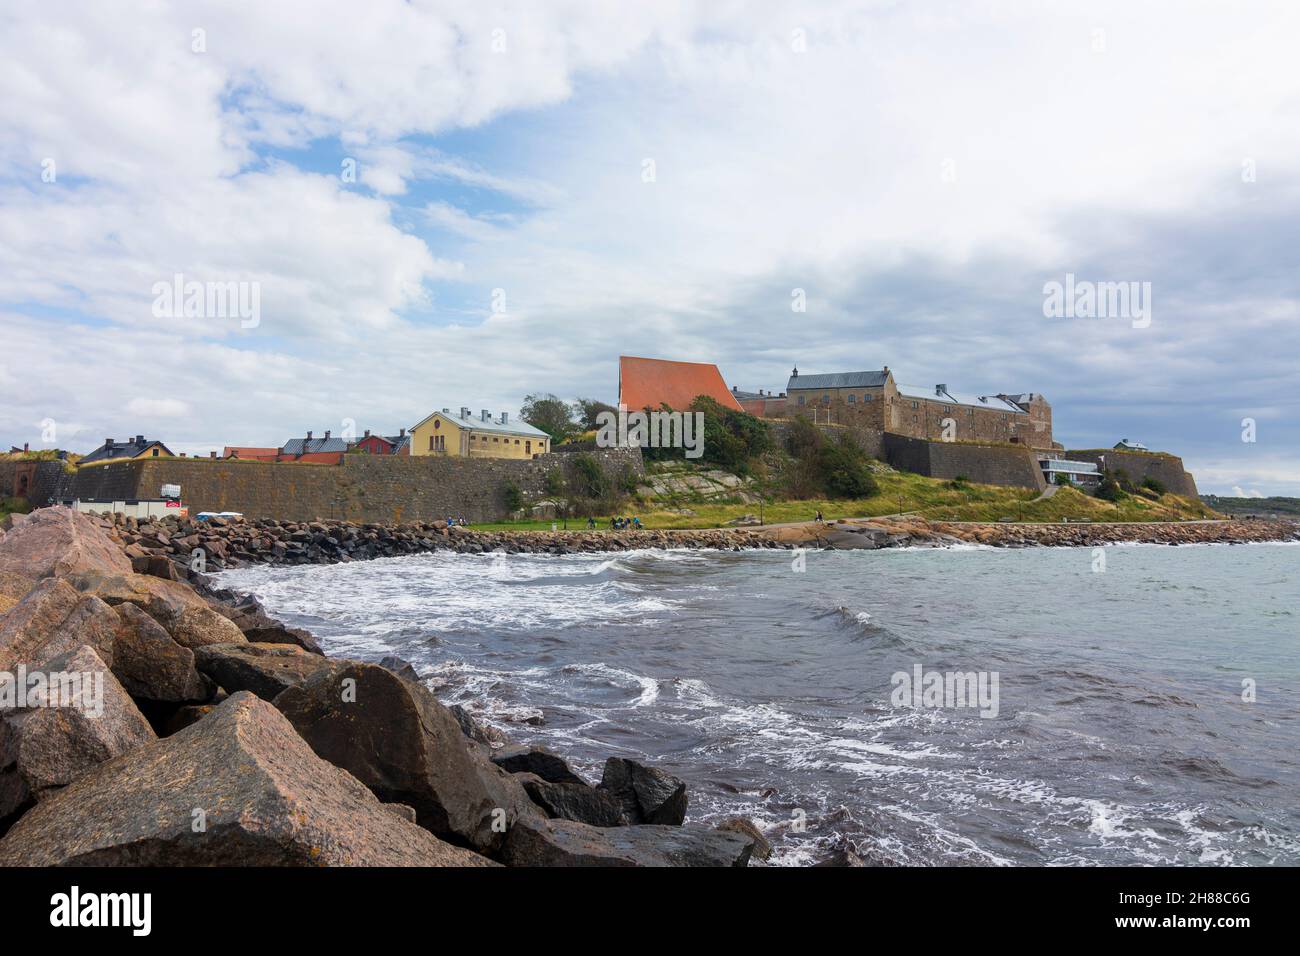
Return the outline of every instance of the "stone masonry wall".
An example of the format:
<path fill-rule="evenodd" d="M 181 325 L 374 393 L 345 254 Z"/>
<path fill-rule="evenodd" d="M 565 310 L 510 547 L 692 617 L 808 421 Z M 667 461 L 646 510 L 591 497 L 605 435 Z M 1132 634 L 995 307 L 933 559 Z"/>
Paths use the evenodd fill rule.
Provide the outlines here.
<path fill-rule="evenodd" d="M 1124 470 L 1135 484 L 1140 485 L 1145 478 L 1151 477 L 1159 481 L 1172 493 L 1194 498 L 1199 495 L 1193 476 L 1185 470 L 1182 460 L 1175 456 L 1127 452 L 1111 450 L 1066 451 L 1062 454 L 1068 459 L 1098 463 L 1099 467 L 1104 456 L 1106 467 L 1113 471 Z"/>
<path fill-rule="evenodd" d="M 885 461 L 896 468 L 935 478 L 952 479 L 961 475 L 976 483 L 1033 488 L 1042 491 L 1046 486 L 1036 453 L 1030 449 L 1007 446 L 968 444 L 957 442 L 934 442 L 889 433 L 884 436 Z"/>
<path fill-rule="evenodd" d="M 298 521 L 328 518 L 381 523 L 436 520 L 450 516 L 480 523 L 506 519 L 505 490 L 510 481 L 519 487 L 526 502 L 545 498 L 546 474 L 553 469 L 571 467 L 572 456 L 549 455 L 529 460 L 477 459 L 356 455 L 349 454 L 339 466 L 247 461 L 167 458 L 105 464 L 80 469 L 65 497 L 118 499 L 158 497 L 162 484 L 180 484 L 183 500 L 191 514 L 201 511 L 238 511 L 251 518 L 268 517 Z M 591 453 L 610 477 L 617 478 L 627 469 L 638 475 L 645 473 L 639 449 L 601 449 Z"/>

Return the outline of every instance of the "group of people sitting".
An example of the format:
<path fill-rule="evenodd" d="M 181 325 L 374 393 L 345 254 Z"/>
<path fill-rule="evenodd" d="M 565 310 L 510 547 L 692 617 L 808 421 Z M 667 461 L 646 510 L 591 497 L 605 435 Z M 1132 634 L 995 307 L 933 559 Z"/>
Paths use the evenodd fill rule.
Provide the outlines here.
<path fill-rule="evenodd" d="M 609 526 L 611 530 L 639 530 L 643 528 L 642 522 L 638 516 L 616 516 L 609 519 Z M 593 529 L 597 526 L 594 518 L 589 517 L 588 522 L 588 528 Z"/>
<path fill-rule="evenodd" d="M 457 525 L 465 527 L 469 527 L 469 522 L 464 517 L 454 518 L 449 515 L 446 519 L 446 523 L 449 527 Z"/>

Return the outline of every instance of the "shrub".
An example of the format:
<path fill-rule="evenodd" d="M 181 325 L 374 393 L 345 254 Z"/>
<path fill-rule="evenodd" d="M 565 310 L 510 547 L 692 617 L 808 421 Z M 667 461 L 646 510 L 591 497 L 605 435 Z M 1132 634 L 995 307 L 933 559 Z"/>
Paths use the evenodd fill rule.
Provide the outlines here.
<path fill-rule="evenodd" d="M 522 509 L 523 505 L 523 496 L 521 490 L 516 482 L 510 480 L 505 484 L 503 492 L 503 498 L 506 509 L 512 513 L 516 512 Z"/>
<path fill-rule="evenodd" d="M 1167 487 L 1160 481 L 1154 477 L 1148 476 L 1142 482 L 1142 487 L 1153 492 L 1158 496 L 1164 495 L 1167 491 Z"/>
<path fill-rule="evenodd" d="M 1107 472 L 1102 478 L 1094 494 L 1098 499 L 1114 502 L 1121 500 L 1125 494 L 1119 483 L 1113 475 Z"/>
<path fill-rule="evenodd" d="M 1072 483 L 1068 476 L 1064 473 L 1056 473 L 1054 480 L 1055 484 L 1065 486 L 1070 486 Z"/>

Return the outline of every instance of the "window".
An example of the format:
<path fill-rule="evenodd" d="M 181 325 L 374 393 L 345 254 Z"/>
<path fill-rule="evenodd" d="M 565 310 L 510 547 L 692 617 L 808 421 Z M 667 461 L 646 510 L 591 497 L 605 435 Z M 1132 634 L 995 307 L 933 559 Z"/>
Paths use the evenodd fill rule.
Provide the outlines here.
<path fill-rule="evenodd" d="M 429 437 L 429 450 L 431 451 L 435 450 L 435 436 L 431 435 Z"/>
<path fill-rule="evenodd" d="M 433 426 L 435 430 L 440 428 L 440 420 L 436 419 L 435 418 L 434 426 Z"/>
<path fill-rule="evenodd" d="M 801 394 L 798 397 L 798 405 L 801 406 L 805 405 L 805 396 Z"/>
<path fill-rule="evenodd" d="M 829 404 L 830 402 L 831 396 L 829 392 L 823 393 L 822 402 L 824 404 Z"/>
<path fill-rule="evenodd" d="M 918 409 L 920 404 L 916 401 L 912 401 L 911 406 L 914 409 Z M 914 419 L 915 421 L 915 417 L 914 415 Z"/>
<path fill-rule="evenodd" d="M 847 400 L 849 404 L 856 404 L 856 396 L 851 393 L 847 395 Z"/>

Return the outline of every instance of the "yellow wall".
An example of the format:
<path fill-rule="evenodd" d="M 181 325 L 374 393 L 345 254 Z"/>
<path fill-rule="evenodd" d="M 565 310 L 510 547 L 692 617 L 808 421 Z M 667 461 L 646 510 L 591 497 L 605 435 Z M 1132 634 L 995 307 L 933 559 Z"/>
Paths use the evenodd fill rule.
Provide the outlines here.
<path fill-rule="evenodd" d="M 455 419 L 435 415 L 412 430 L 411 455 L 420 456 L 437 455 L 500 458 L 527 459 L 536 454 L 549 452 L 549 438 L 542 436 L 509 435 L 496 432 L 475 432 L 472 421 L 457 425 Z"/>

